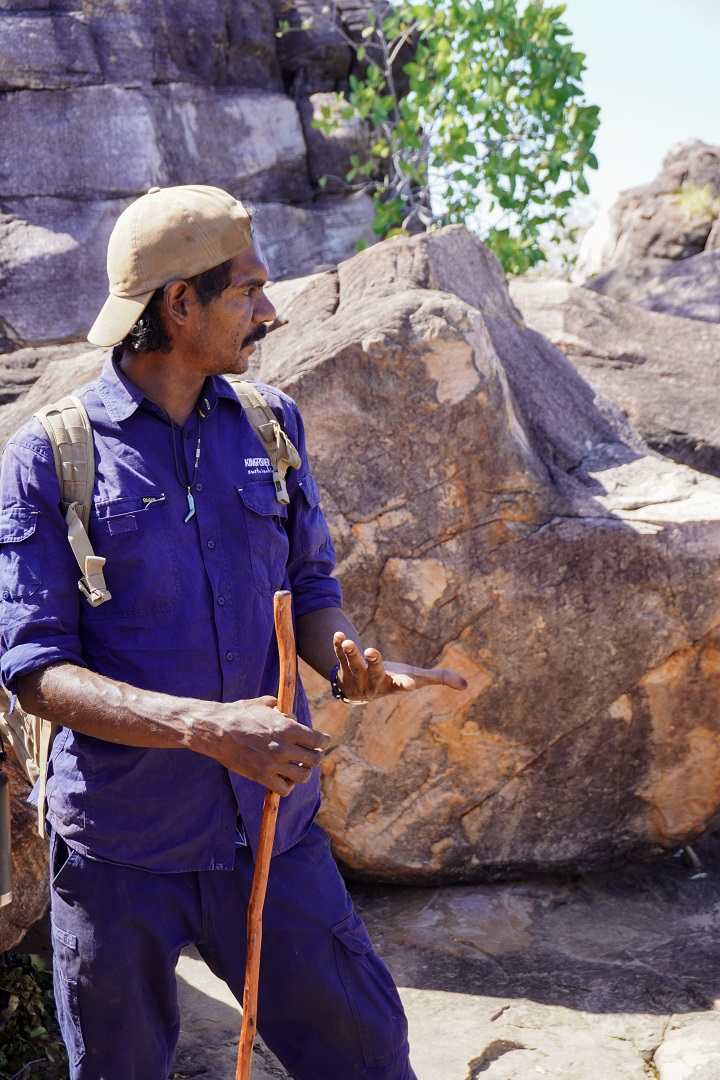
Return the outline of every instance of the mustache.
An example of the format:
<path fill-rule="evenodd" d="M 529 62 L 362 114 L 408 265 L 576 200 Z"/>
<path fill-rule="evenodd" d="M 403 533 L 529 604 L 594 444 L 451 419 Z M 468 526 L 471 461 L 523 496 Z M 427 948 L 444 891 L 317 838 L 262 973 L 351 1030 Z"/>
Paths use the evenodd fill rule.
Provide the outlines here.
<path fill-rule="evenodd" d="M 253 343 L 261 341 L 266 335 L 268 331 L 268 328 L 266 324 L 262 323 L 253 329 L 244 339 L 242 345 L 243 348 Z"/>

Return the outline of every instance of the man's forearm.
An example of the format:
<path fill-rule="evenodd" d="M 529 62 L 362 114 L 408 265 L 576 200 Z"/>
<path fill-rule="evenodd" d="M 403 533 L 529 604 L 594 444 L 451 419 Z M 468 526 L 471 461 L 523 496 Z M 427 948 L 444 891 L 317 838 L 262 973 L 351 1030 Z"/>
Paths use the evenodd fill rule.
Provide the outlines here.
<path fill-rule="evenodd" d="M 298 617 L 296 621 L 297 654 L 316 671 L 327 679 L 338 661 L 333 642 L 334 633 L 339 632 L 357 644 L 358 649 L 362 650 L 359 634 L 343 610 L 337 607 L 327 607 Z"/>
<path fill-rule="evenodd" d="M 193 744 L 193 729 L 195 716 L 201 722 L 203 713 L 216 703 L 184 699 L 140 689 L 103 676 L 71 663 L 59 663 L 18 678 L 18 697 L 24 709 L 60 725 L 106 741 L 141 747 L 184 748 L 197 749 Z"/>
<path fill-rule="evenodd" d="M 86 735 L 129 746 L 170 749 L 186 748 L 215 759 L 232 771 L 263 784 L 282 795 L 288 794 L 294 784 L 308 780 L 311 768 L 318 765 L 329 738 L 298 723 L 275 709 L 276 699 L 271 697 L 228 703 L 178 697 L 136 688 L 68 663 L 59 663 L 18 678 L 18 697 L 27 711 Z"/>

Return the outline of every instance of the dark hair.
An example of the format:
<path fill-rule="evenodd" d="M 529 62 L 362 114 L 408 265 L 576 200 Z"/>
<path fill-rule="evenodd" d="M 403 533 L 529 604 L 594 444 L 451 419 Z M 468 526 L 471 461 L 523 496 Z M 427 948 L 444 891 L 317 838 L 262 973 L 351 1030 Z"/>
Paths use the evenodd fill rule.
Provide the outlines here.
<path fill-rule="evenodd" d="M 160 350 L 166 353 L 171 352 L 171 342 L 163 323 L 160 311 L 164 291 L 164 287 L 156 290 L 144 311 L 122 342 L 123 349 L 138 355 Z M 193 287 L 202 306 L 206 307 L 232 283 L 232 260 L 227 260 L 221 264 L 195 276 L 184 279 Z"/>

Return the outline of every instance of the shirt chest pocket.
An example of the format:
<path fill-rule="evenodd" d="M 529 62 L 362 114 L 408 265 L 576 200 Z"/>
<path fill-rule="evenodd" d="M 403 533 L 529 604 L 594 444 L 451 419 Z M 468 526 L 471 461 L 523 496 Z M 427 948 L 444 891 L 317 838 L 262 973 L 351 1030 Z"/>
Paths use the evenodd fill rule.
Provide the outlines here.
<path fill-rule="evenodd" d="M 176 553 L 169 527 L 164 495 L 150 497 L 131 497 L 96 505 L 90 519 L 90 536 L 95 552 L 106 559 L 104 574 L 107 586 L 112 595 L 111 600 L 93 609 L 83 605 L 84 614 L 93 621 L 154 614 L 171 610 L 177 603 L 180 596 L 180 578 Z"/>
<path fill-rule="evenodd" d="M 277 502 L 273 481 L 259 481 L 238 487 L 237 492 L 244 506 L 250 559 L 254 585 L 262 594 L 270 594 L 282 588 L 288 559 L 289 545 L 285 525 L 287 518 L 287 505 Z"/>

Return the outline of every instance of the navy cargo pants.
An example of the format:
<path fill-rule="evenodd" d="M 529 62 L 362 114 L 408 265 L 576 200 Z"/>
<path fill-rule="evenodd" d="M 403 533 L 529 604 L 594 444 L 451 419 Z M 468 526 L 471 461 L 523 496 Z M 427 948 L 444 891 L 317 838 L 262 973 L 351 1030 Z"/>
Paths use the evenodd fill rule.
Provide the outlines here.
<path fill-rule="evenodd" d="M 179 1030 L 175 967 L 181 948 L 194 943 L 213 972 L 225 981 L 240 1002 L 243 993 L 247 905 L 254 869 L 248 847 L 237 848 L 234 870 L 158 874 L 83 858 L 54 834 L 51 841 L 52 904 L 55 990 L 62 1032 L 68 1050 L 71 1080 L 166 1080 L 171 1071 Z M 295 1080 L 417 1080 L 408 1060 L 407 1023 L 392 978 L 375 953 L 330 854 L 327 836 L 316 826 L 291 850 L 273 858 L 263 917 L 263 941 L 257 1030 Z"/>

